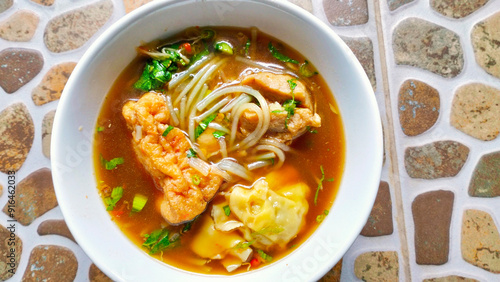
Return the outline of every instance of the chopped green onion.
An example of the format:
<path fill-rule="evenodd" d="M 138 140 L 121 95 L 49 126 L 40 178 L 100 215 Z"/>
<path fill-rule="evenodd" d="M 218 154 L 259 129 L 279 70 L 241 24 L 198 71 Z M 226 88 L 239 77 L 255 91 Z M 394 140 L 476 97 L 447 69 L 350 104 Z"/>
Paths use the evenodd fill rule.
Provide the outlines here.
<path fill-rule="evenodd" d="M 321 223 L 324 219 L 329 213 L 329 212 L 330 211 L 325 209 L 322 214 L 321 214 L 316 217 L 316 221 L 319 223 Z"/>
<path fill-rule="evenodd" d="M 215 131 L 212 133 L 214 137 L 214 138 L 218 139 L 224 136 L 225 134 L 226 136 L 226 132 L 221 131 L 217 130 L 218 131 Z"/>
<path fill-rule="evenodd" d="M 193 184 L 198 185 L 201 183 L 201 179 L 198 175 L 194 174 L 193 176 L 192 174 L 192 180 Z"/>
<path fill-rule="evenodd" d="M 162 134 L 163 137 L 167 136 L 169 132 L 173 129 L 174 129 L 174 127 L 170 125 L 169 125 Z"/>
<path fill-rule="evenodd" d="M 190 148 L 187 152 L 187 157 L 189 158 L 193 158 L 191 157 L 197 158 L 198 156 L 198 155 L 194 149 L 192 148 Z"/>
<path fill-rule="evenodd" d="M 109 211 L 113 210 L 116 205 L 123 195 L 123 188 L 121 187 L 114 187 L 112 191 L 111 196 L 104 198 L 104 200 L 107 206 L 106 210 Z"/>
<path fill-rule="evenodd" d="M 132 212 L 140 212 L 144 207 L 148 200 L 149 199 L 145 196 L 141 194 L 136 194 L 134 197 L 132 207 Z"/>
<path fill-rule="evenodd" d="M 111 170 L 115 168 L 116 168 L 117 165 L 120 165 L 124 163 L 124 158 L 120 157 L 111 159 L 112 160 L 108 161 L 101 155 L 100 156 L 100 160 L 103 167 L 105 167 L 106 170 Z"/>
<path fill-rule="evenodd" d="M 265 261 L 270 262 L 273 260 L 272 256 L 271 256 L 267 254 L 263 251 L 259 249 L 258 248 L 257 252 L 261 258 L 263 258 Z"/>
<path fill-rule="evenodd" d="M 223 53 L 227 55 L 233 55 L 233 50 L 230 44 L 226 42 L 220 41 L 222 42 L 216 42 L 214 46 L 215 50 Z"/>
<path fill-rule="evenodd" d="M 291 62 L 289 63 L 299 64 L 299 62 L 293 59 L 292 59 L 285 55 L 280 53 L 272 44 L 272 42 L 269 42 L 268 47 L 270 51 L 274 58 L 278 59 L 278 60 L 286 63 Z"/>
<path fill-rule="evenodd" d="M 223 207 L 224 212 L 226 216 L 229 216 L 231 212 L 229 205 L 227 205 Z"/>
<path fill-rule="evenodd" d="M 253 240 L 248 242 L 241 241 L 243 242 L 240 242 L 231 248 L 236 249 L 245 249 L 251 246 L 255 241 L 256 240 Z"/>
<path fill-rule="evenodd" d="M 101 126 L 97 127 L 97 132 L 101 132 L 104 131 L 105 127 L 104 129 L 104 126 Z"/>

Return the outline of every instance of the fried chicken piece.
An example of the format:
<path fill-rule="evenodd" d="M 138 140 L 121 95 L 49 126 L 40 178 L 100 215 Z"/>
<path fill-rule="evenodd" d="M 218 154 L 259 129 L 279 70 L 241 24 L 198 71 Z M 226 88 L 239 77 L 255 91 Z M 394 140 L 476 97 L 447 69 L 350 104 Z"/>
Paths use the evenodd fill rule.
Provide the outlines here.
<path fill-rule="evenodd" d="M 259 72 L 261 73 L 252 74 L 243 78 L 242 83 L 243 85 L 247 85 L 261 92 L 262 94 L 267 100 L 282 103 L 287 100 L 291 100 L 293 98 L 300 103 L 301 107 L 310 108 L 312 107 L 311 99 L 311 95 L 302 82 L 291 76 L 286 74 L 276 74 L 268 72 Z M 292 92 L 289 81 L 293 81 L 296 85 Z"/>
<path fill-rule="evenodd" d="M 161 136 L 169 125 L 170 114 L 165 101 L 160 95 L 151 92 L 145 94 L 137 101 L 129 101 L 123 106 L 122 113 L 131 132 L 133 147 L 139 160 L 151 175 L 159 187 L 163 190 L 164 198 L 161 207 L 161 213 L 164 219 L 174 226 L 192 220 L 206 209 L 207 204 L 217 192 L 222 182 L 222 177 L 210 173 L 205 176 L 189 166 L 186 152 L 192 147 L 187 138 L 180 129 L 174 128 L 165 136 Z"/>

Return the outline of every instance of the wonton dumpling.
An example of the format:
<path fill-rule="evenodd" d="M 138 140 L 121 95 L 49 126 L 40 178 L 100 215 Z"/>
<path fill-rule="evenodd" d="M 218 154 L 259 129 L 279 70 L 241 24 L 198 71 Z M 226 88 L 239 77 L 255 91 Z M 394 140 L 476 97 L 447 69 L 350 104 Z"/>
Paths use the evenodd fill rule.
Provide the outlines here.
<path fill-rule="evenodd" d="M 256 238 L 258 242 L 264 245 L 276 244 L 283 248 L 292 239 L 297 235 L 305 220 L 305 216 L 308 210 L 308 204 L 305 197 L 309 190 L 307 184 L 301 183 L 285 187 L 275 192 L 269 188 L 268 183 L 264 180 L 258 180 L 251 190 L 241 187 L 235 187 L 229 197 L 229 205 L 231 210 L 243 223 L 247 227 L 257 234 Z M 246 237 L 251 234 L 245 232 Z M 253 238 L 245 238 L 250 241 Z"/>

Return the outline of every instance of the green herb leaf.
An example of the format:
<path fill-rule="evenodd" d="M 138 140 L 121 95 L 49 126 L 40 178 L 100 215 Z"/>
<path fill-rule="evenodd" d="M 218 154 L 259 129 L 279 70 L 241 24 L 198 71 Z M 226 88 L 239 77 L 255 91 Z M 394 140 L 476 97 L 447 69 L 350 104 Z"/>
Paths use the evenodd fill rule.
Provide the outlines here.
<path fill-rule="evenodd" d="M 248 56 L 249 52 L 249 49 L 251 45 L 251 43 L 250 39 L 248 39 L 245 45 L 244 50 L 246 56 Z"/>
<path fill-rule="evenodd" d="M 107 206 L 106 210 L 109 211 L 113 210 L 116 205 L 123 195 L 123 188 L 121 187 L 114 187 L 112 191 L 111 196 L 104 198 L 105 203 Z"/>
<path fill-rule="evenodd" d="M 196 54 L 191 58 L 190 65 L 192 65 L 196 62 L 203 58 L 204 57 L 210 54 L 209 50 L 205 48 L 204 50 Z"/>
<path fill-rule="evenodd" d="M 280 53 L 272 44 L 272 42 L 269 42 L 268 47 L 274 58 L 286 63 L 291 62 L 289 63 L 299 64 L 299 62 L 293 59 L 292 59 L 285 55 Z"/>
<path fill-rule="evenodd" d="M 133 199 L 132 210 L 132 212 L 140 212 L 144 207 L 148 200 L 149 199 L 145 196 L 141 194 L 136 194 Z"/>
<path fill-rule="evenodd" d="M 288 83 L 292 93 L 292 97 L 294 97 L 293 92 L 297 85 L 298 84 L 294 81 L 298 80 L 294 78 L 295 79 L 291 79 L 287 80 Z"/>
<path fill-rule="evenodd" d="M 163 87 L 165 83 L 169 81 L 172 77 L 171 71 L 168 71 L 166 66 L 162 64 L 159 60 L 152 60 L 147 62 L 142 74 L 138 81 L 134 85 L 134 87 L 140 90 L 147 91 L 159 89 Z M 170 59 L 166 60 L 163 60 L 163 62 L 168 63 L 169 66 L 174 59 Z M 183 61 L 182 59 L 179 60 Z"/>
<path fill-rule="evenodd" d="M 110 170 L 114 169 L 118 165 L 120 165 L 124 163 L 124 158 L 120 157 L 111 159 L 110 161 L 107 161 L 101 154 L 100 157 L 101 164 L 105 169 Z"/>
<path fill-rule="evenodd" d="M 167 136 L 169 132 L 173 129 L 174 129 L 174 127 L 170 125 L 169 125 L 162 134 L 163 137 Z"/>
<path fill-rule="evenodd" d="M 311 133 L 316 134 L 319 132 L 315 129 L 312 129 L 310 126 L 306 126 L 306 130 Z"/>
<path fill-rule="evenodd" d="M 181 233 L 183 233 L 187 232 L 191 229 L 192 225 L 192 223 L 195 221 L 190 221 L 192 222 L 189 222 L 185 224 L 184 225 L 181 231 Z"/>
<path fill-rule="evenodd" d="M 210 29 L 206 29 L 204 30 L 203 30 L 201 34 L 201 38 L 207 40 L 213 38 L 215 35 L 215 31 Z"/>
<path fill-rule="evenodd" d="M 261 258 L 263 258 L 265 261 L 270 262 L 273 260 L 272 256 L 271 256 L 267 254 L 263 251 L 259 249 L 258 248 L 257 252 Z"/>
<path fill-rule="evenodd" d="M 312 69 L 307 60 L 305 60 L 305 62 L 301 64 L 300 63 L 299 72 L 300 74 L 305 77 L 311 77 L 318 74 L 318 72 Z"/>
<path fill-rule="evenodd" d="M 228 216 L 232 213 L 231 212 L 229 205 L 225 205 L 223 208 L 225 215 Z"/>
<path fill-rule="evenodd" d="M 197 158 L 198 156 L 198 155 L 194 149 L 192 148 L 190 148 L 187 152 L 187 157 L 189 158 L 193 158 L 191 157 Z"/>
<path fill-rule="evenodd" d="M 201 122 L 195 129 L 195 139 L 197 139 L 208 127 L 209 123 L 213 121 L 217 116 L 217 113 L 214 113 L 208 116 L 204 119 Z"/>
<path fill-rule="evenodd" d="M 97 128 L 97 132 L 101 132 L 104 131 L 105 127 L 104 126 L 100 126 L 98 127 Z"/>
<path fill-rule="evenodd" d="M 320 167 L 321 173 L 321 177 L 317 187 L 314 199 L 314 205 L 317 205 L 317 201 L 319 193 L 319 191 L 323 189 L 323 182 L 325 179 L 325 175 L 324 170 L 322 164 Z"/>
<path fill-rule="evenodd" d="M 215 131 L 212 133 L 214 137 L 214 138 L 218 139 L 224 136 L 225 134 L 226 136 L 226 132 L 220 131 L 216 130 L 218 131 Z"/>
<path fill-rule="evenodd" d="M 169 229 L 159 229 L 154 231 L 150 234 L 144 234 L 145 242 L 141 245 L 148 249 L 150 254 L 155 254 L 159 252 L 164 251 L 165 249 L 173 247 L 180 237 L 176 237 L 178 238 L 172 241 L 169 237 Z"/>

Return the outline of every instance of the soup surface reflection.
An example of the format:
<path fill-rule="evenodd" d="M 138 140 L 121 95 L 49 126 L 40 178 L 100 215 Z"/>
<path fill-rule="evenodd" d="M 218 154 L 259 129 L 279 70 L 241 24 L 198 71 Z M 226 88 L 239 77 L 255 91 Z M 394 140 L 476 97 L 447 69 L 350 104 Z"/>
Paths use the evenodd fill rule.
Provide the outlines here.
<path fill-rule="evenodd" d="M 335 101 L 326 84 L 306 58 L 287 45 L 255 29 L 239 29 L 223 27 L 193 27 L 174 37 L 149 43 L 138 48 L 138 55 L 119 76 L 105 99 L 97 121 L 94 146 L 95 168 L 99 192 L 111 217 L 129 239 L 146 252 L 169 265 L 190 271 L 209 274 L 234 274 L 253 270 L 278 260 L 300 246 L 319 227 L 332 205 L 343 173 L 345 148 L 342 123 Z"/>

